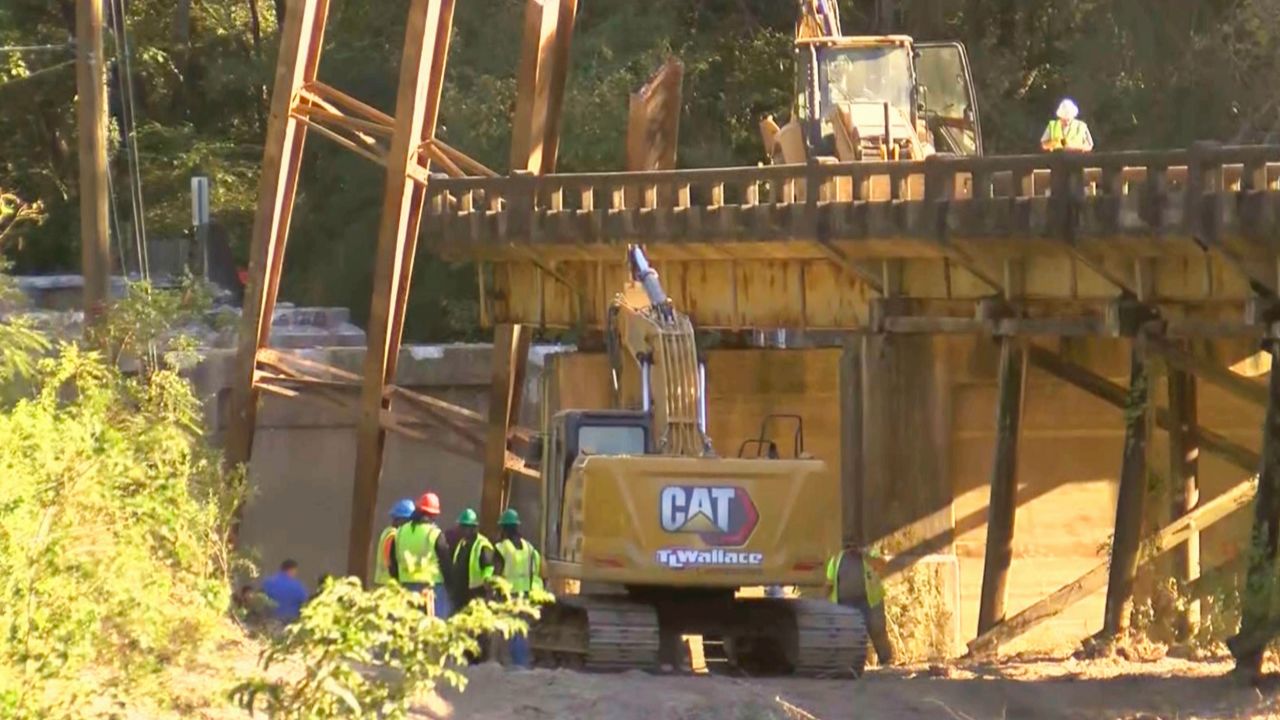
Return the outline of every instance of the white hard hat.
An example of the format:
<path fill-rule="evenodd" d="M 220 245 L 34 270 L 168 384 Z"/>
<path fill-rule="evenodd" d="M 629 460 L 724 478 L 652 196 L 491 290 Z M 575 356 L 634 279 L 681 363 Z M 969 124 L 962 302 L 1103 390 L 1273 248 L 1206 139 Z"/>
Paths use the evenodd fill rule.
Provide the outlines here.
<path fill-rule="evenodd" d="M 1063 99 L 1057 109 L 1056 114 L 1058 118 L 1069 120 L 1075 120 L 1079 113 L 1077 105 L 1069 98 Z"/>

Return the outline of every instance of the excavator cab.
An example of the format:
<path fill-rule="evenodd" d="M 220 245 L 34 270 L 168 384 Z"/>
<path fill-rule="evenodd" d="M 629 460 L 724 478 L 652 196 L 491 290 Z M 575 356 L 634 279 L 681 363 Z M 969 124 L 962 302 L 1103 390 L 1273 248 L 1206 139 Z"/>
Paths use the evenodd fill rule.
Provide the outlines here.
<path fill-rule="evenodd" d="M 965 47 L 958 42 L 928 42 L 916 44 L 916 88 L 919 112 L 938 152 L 969 156 L 981 156 L 983 152 L 982 136 L 976 94 Z"/>
<path fill-rule="evenodd" d="M 548 509 L 542 546 L 552 559 L 557 557 L 556 551 L 560 546 L 560 519 L 566 481 L 575 462 L 584 455 L 626 456 L 651 454 L 653 450 L 650 434 L 652 416 L 649 412 L 626 410 L 573 410 L 558 412 L 552 419 L 551 426 L 541 440 L 541 465 L 543 472 L 543 506 Z"/>

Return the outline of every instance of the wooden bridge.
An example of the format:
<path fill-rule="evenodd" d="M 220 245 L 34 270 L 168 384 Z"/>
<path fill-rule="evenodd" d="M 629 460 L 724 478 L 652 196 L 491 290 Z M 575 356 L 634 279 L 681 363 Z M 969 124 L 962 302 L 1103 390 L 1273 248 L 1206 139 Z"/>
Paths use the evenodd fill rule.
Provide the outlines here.
<path fill-rule="evenodd" d="M 498 325 L 500 346 L 524 324 L 601 329 L 611 297 L 627 277 L 622 244 L 643 243 L 670 296 L 703 329 L 795 328 L 845 330 L 865 339 L 884 333 L 973 333 L 999 337 L 998 402 L 978 637 L 969 646 L 974 653 L 989 653 L 1097 589 L 1108 588 L 1103 632 L 1114 638 L 1126 628 L 1141 546 L 1167 552 L 1257 497 L 1254 531 L 1274 538 L 1280 511 L 1280 373 L 1272 373 L 1269 387 L 1248 381 L 1189 350 L 1184 338 L 1258 337 L 1275 356 L 1280 329 L 1280 146 L 1229 147 L 1203 142 L 1188 150 L 976 158 L 933 157 L 923 162 L 843 163 L 651 172 L 433 179 L 428 185 L 424 240 L 432 251 L 447 259 L 478 262 L 483 322 Z M 1110 560 L 1014 616 L 1006 617 L 1005 604 L 1018 494 L 1017 453 L 1022 396 L 1028 364 L 1126 411 L 1125 443 Z M 1167 430 L 1176 457 L 1195 458 L 1202 449 L 1257 477 L 1201 501 L 1194 460 L 1172 464 L 1170 482 L 1187 493 L 1171 524 L 1144 535 L 1148 438 L 1155 426 Z M 1193 389 L 1197 378 L 1266 409 L 1261 455 L 1197 424 Z M 1024 337 L 1109 336 L 1132 337 L 1132 368 L 1127 389 Z M 1237 655 L 1250 665 L 1266 635 L 1261 617 L 1248 611 Z M 1161 408 L 1149 389 L 1147 363 L 1158 356 L 1169 370 L 1169 408 Z M 864 467 L 843 464 L 845 491 L 861 499 Z M 862 427 L 863 400 L 842 409 L 853 426 Z M 1199 571 L 1198 551 L 1184 550 L 1184 564 Z M 1263 560 L 1250 566 L 1250 577 L 1269 572 Z M 1277 556 L 1273 540 L 1258 557 Z M 841 455 L 863 457 L 851 445 Z"/>
<path fill-rule="evenodd" d="M 625 277 L 622 243 L 644 243 L 674 300 L 703 328 L 820 328 L 904 332 L 1000 332 L 1064 335 L 1121 333 L 1138 304 L 1157 314 L 1173 336 L 1251 335 L 1268 322 L 1280 271 L 1275 238 L 1280 237 L 1280 146 L 1228 147 L 1205 143 L 1184 151 L 930 159 L 920 162 L 840 163 L 648 172 L 434 179 L 428 184 L 424 240 L 431 251 L 449 259 L 479 261 L 486 322 L 601 327 L 609 300 Z"/>

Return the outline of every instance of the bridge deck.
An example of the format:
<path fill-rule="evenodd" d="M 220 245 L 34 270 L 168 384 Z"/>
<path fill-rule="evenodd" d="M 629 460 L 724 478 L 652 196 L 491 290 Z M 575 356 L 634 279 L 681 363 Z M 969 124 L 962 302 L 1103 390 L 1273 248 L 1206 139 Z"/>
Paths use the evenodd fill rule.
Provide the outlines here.
<path fill-rule="evenodd" d="M 1251 299 L 1274 295 L 1280 273 L 1276 240 L 1280 235 L 1280 146 L 1226 147 L 1201 143 L 1188 151 L 956 158 L 897 163 L 842 163 L 630 173 L 575 174 L 434 180 L 428 185 L 427 246 L 446 259 L 480 261 L 486 321 L 601 326 L 607 301 L 625 277 L 621 243 L 644 242 L 672 297 L 703 327 L 864 328 L 918 332 L 981 330 L 996 317 L 1055 334 L 1115 332 L 1120 299 L 1151 305 L 1186 334 L 1251 334 L 1272 317 Z"/>

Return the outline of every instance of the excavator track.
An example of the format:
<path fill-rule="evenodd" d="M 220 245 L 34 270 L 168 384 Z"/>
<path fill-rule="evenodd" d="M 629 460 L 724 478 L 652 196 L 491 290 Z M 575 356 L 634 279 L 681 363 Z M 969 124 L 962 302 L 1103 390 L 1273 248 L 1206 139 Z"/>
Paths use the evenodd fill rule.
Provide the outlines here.
<path fill-rule="evenodd" d="M 818 600 L 801 599 L 790 601 L 795 619 L 797 635 L 797 654 L 794 674 L 813 677 L 844 676 L 861 676 L 865 668 L 867 657 L 868 634 L 862 615 L 854 609 Z"/>
<path fill-rule="evenodd" d="M 659 664 L 659 626 L 657 613 L 652 606 L 619 598 L 569 595 L 557 599 L 555 604 L 543 609 L 543 615 L 533 629 L 531 639 L 535 660 L 541 666 L 571 667 L 593 671 L 614 671 L 630 669 L 656 669 Z"/>
<path fill-rule="evenodd" d="M 856 677 L 862 675 L 867 657 L 867 632 L 861 615 L 855 610 L 818 600 L 742 599 L 719 603 L 672 603 L 663 614 L 653 605 L 623 598 L 569 595 L 546 608 L 531 634 L 535 660 L 540 666 L 567 667 L 591 671 L 652 670 L 661 666 L 660 640 L 663 630 L 659 615 L 670 618 L 677 627 L 667 627 L 668 634 L 702 631 L 705 637 L 716 637 L 712 644 L 725 662 L 716 664 L 750 674 L 787 674 L 812 677 Z"/>

